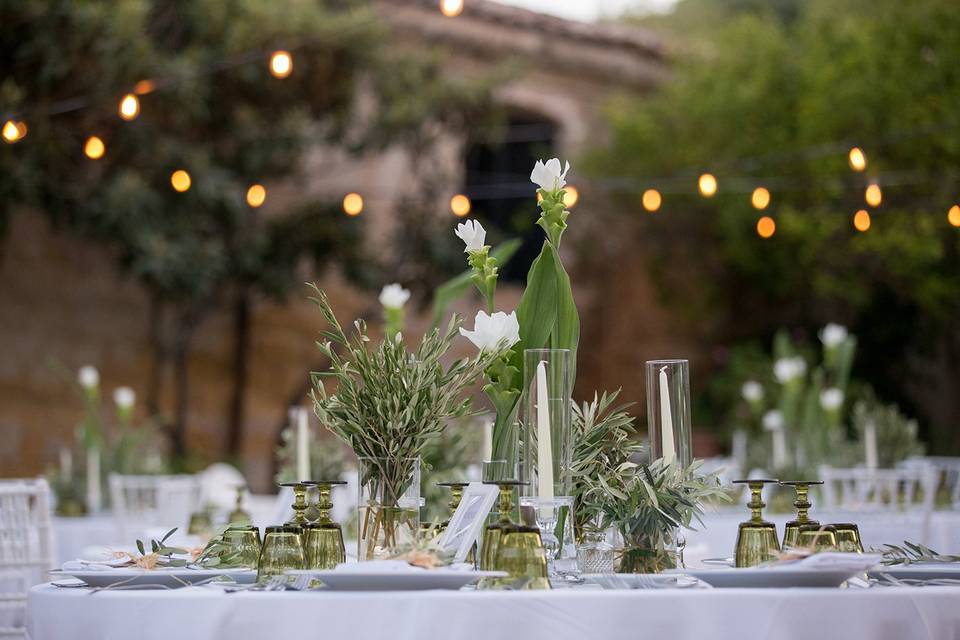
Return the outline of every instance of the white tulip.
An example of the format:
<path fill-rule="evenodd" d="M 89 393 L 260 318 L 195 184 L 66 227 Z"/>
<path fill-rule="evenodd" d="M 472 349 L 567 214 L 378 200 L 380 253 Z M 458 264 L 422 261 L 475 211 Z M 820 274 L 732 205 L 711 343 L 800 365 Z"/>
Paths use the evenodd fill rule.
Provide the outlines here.
<path fill-rule="evenodd" d="M 842 407 L 844 400 L 844 393 L 841 389 L 835 388 L 828 388 L 821 391 L 819 400 L 822 408 L 827 411 L 836 411 Z"/>
<path fill-rule="evenodd" d="M 561 168 L 560 159 L 553 158 L 544 163 L 540 160 L 537 161 L 532 171 L 530 179 L 541 188 L 547 191 L 556 191 L 563 188 L 566 184 L 565 178 L 570 168 L 569 162 L 565 162 L 565 167 L 561 173 Z"/>
<path fill-rule="evenodd" d="M 750 380 L 744 383 L 741 389 L 742 397 L 750 403 L 757 402 L 763 399 L 764 395 L 764 390 L 762 386 L 758 381 Z"/>
<path fill-rule="evenodd" d="M 800 356 L 789 358 L 784 358 L 777 360 L 774 364 L 774 374 L 777 380 L 782 384 L 786 384 L 799 377 L 803 376 L 806 371 L 806 361 Z"/>
<path fill-rule="evenodd" d="M 820 338 L 824 346 L 828 348 L 832 348 L 837 346 L 844 342 L 848 336 L 848 331 L 845 326 L 834 323 L 829 323 L 820 331 Z"/>
<path fill-rule="evenodd" d="M 505 347 L 510 348 L 520 340 L 519 331 L 519 324 L 515 312 L 511 312 L 509 315 L 503 312 L 496 312 L 492 316 L 481 310 L 476 314 L 474 330 L 468 331 L 461 327 L 459 330 L 461 334 L 472 342 L 480 351 L 488 351 Z"/>
<path fill-rule="evenodd" d="M 92 389 L 99 386 L 100 379 L 100 375 L 97 369 L 89 364 L 80 368 L 78 374 L 78 380 L 80 385 L 85 389 Z"/>
<path fill-rule="evenodd" d="M 784 425 L 784 417 L 781 411 L 777 410 L 770 410 L 764 414 L 763 419 L 762 417 L 763 428 L 768 431 L 778 431 L 783 429 Z"/>
<path fill-rule="evenodd" d="M 129 387 L 119 387 L 114 390 L 113 395 L 114 402 L 116 406 L 122 409 L 129 409 L 133 407 L 136 399 L 136 395 L 133 389 Z"/>
<path fill-rule="evenodd" d="M 460 238 L 465 242 L 465 253 L 475 252 L 482 250 L 485 244 L 485 230 L 480 223 L 474 220 L 469 220 L 465 223 L 458 224 L 455 233 Z"/>
<path fill-rule="evenodd" d="M 386 308 L 392 308 L 397 309 L 402 308 L 409 299 L 411 294 L 409 290 L 404 289 L 399 283 L 384 285 L 379 295 L 379 303 Z"/>

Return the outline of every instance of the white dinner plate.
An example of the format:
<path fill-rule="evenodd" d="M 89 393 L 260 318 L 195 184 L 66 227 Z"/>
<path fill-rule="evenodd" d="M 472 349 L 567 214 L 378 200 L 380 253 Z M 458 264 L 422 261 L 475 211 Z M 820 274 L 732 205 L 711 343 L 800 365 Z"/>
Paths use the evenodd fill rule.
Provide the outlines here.
<path fill-rule="evenodd" d="M 600 585 L 604 590 L 627 589 L 647 589 L 678 588 L 692 586 L 697 583 L 680 574 L 580 574 L 584 583 Z"/>
<path fill-rule="evenodd" d="M 837 587 L 847 580 L 860 572 L 847 569 L 841 570 L 791 568 L 786 567 L 768 568 L 728 568 L 680 570 L 676 573 L 692 576 L 716 588 L 778 588 L 801 587 Z"/>
<path fill-rule="evenodd" d="M 506 577 L 508 573 L 499 571 L 475 571 L 438 569 L 428 570 L 412 568 L 410 570 L 369 572 L 328 570 L 288 570 L 285 574 L 298 576 L 307 575 L 320 581 L 331 590 L 350 591 L 399 591 L 440 589 L 447 590 L 457 590 L 484 577 Z"/>
<path fill-rule="evenodd" d="M 209 581 L 219 577 L 227 577 L 239 584 L 255 583 L 257 573 L 255 570 L 239 568 L 229 569 L 195 569 L 177 568 L 145 569 L 130 567 L 96 570 L 57 570 L 49 572 L 54 576 L 71 576 L 85 582 L 88 586 L 96 588 L 132 588 L 139 589 L 162 588 L 176 588 Z"/>
<path fill-rule="evenodd" d="M 951 579 L 960 580 L 960 564 L 932 563 L 919 563 L 906 565 L 896 565 L 878 568 L 868 572 L 868 577 L 879 580 L 884 580 L 884 575 L 900 580 L 928 580 Z"/>

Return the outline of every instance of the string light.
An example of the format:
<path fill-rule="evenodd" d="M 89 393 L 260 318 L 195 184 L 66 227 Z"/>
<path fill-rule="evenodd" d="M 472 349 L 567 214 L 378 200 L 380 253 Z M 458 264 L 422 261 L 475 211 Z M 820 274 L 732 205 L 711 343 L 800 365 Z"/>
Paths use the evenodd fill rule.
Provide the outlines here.
<path fill-rule="evenodd" d="M 862 172 L 866 168 L 867 160 L 863 151 L 859 147 L 854 147 L 849 150 L 848 157 L 848 162 L 851 169 L 858 172 Z"/>
<path fill-rule="evenodd" d="M 751 201 L 753 207 L 758 210 L 764 210 L 769 206 L 771 199 L 770 191 L 763 187 L 758 187 L 752 192 Z"/>
<path fill-rule="evenodd" d="M 9 144 L 14 144 L 26 136 L 28 129 L 26 124 L 21 121 L 8 120 L 4 124 L 2 130 L 2 136 L 5 142 Z"/>
<path fill-rule="evenodd" d="M 277 78 L 282 79 L 287 77 L 292 73 L 293 65 L 292 57 L 289 52 L 282 50 L 274 51 L 271 56 L 269 65 L 271 74 Z"/>
<path fill-rule="evenodd" d="M 246 200 L 249 206 L 256 208 L 264 204 L 266 197 L 266 190 L 264 186 L 260 184 L 254 184 L 248 188 L 246 195 Z"/>
<path fill-rule="evenodd" d="M 861 209 L 854 214 L 853 224 L 856 229 L 861 232 L 865 232 L 871 227 L 871 217 L 867 210 Z"/>
<path fill-rule="evenodd" d="M 471 202 L 469 198 L 462 194 L 457 194 L 452 197 L 450 201 L 450 208 L 454 215 L 461 217 L 467 216 L 471 210 Z"/>
<path fill-rule="evenodd" d="M 136 82 L 133 92 L 138 95 L 145 95 L 150 93 L 154 91 L 156 87 L 154 81 L 147 79 Z"/>
<path fill-rule="evenodd" d="M 348 193 L 344 198 L 342 204 L 344 212 L 349 216 L 358 216 L 363 210 L 364 205 L 363 198 L 357 193 Z"/>
<path fill-rule="evenodd" d="M 642 196 L 642 204 L 645 210 L 652 213 L 656 211 L 661 207 L 662 201 L 661 193 L 654 189 L 647 189 Z"/>
<path fill-rule="evenodd" d="M 464 8 L 464 0 L 440 0 L 440 9 L 443 15 L 447 17 L 455 17 L 461 14 Z"/>
<path fill-rule="evenodd" d="M 960 227 L 960 205 L 953 205 L 948 212 L 948 221 L 952 226 L 956 227 Z"/>
<path fill-rule="evenodd" d="M 101 138 L 97 136 L 90 136 L 86 141 L 84 147 L 84 152 L 87 157 L 94 160 L 100 159 L 105 154 L 105 145 Z"/>
<path fill-rule="evenodd" d="M 172 187 L 178 192 L 185 192 L 190 189 L 192 182 L 191 178 L 188 172 L 182 169 L 178 169 L 172 173 L 170 179 Z"/>
<path fill-rule="evenodd" d="M 568 185 L 564 187 L 563 205 L 568 209 L 573 208 L 577 203 L 579 199 L 579 192 L 575 186 Z"/>
<path fill-rule="evenodd" d="M 866 188 L 865 195 L 865 202 L 871 207 L 878 207 L 882 201 L 882 192 L 880 187 L 877 183 L 872 183 Z"/>
<path fill-rule="evenodd" d="M 139 99 L 132 93 L 124 96 L 121 101 L 119 107 L 119 114 L 121 118 L 127 121 L 130 121 L 134 119 L 139 115 L 140 109 Z"/>
<path fill-rule="evenodd" d="M 757 221 L 756 228 L 757 234 L 762 238 L 767 239 L 773 236 L 776 230 L 776 222 L 769 216 L 763 216 Z"/>
<path fill-rule="evenodd" d="M 709 173 L 703 173 L 698 180 L 698 187 L 701 195 L 708 198 L 714 196 L 718 187 L 716 177 Z"/>

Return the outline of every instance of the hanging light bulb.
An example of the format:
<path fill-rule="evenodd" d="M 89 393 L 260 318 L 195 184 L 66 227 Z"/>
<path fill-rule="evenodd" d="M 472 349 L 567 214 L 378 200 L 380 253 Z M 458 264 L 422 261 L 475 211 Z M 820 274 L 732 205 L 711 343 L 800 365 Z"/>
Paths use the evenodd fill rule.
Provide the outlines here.
<path fill-rule="evenodd" d="M 97 136 L 90 136 L 86 141 L 84 147 L 84 152 L 87 157 L 94 160 L 100 159 L 105 154 L 105 145 L 102 139 Z"/>
<path fill-rule="evenodd" d="M 698 186 L 700 194 L 704 197 L 712 197 L 717 191 L 718 185 L 715 176 L 709 173 L 703 173 L 698 180 Z"/>
<path fill-rule="evenodd" d="M 856 229 L 861 232 L 866 232 L 871 226 L 871 216 L 865 209 L 861 209 L 854 214 L 853 224 Z"/>
<path fill-rule="evenodd" d="M 269 67 L 271 74 L 277 78 L 282 79 L 287 77 L 292 73 L 293 65 L 292 57 L 289 52 L 282 50 L 277 50 L 271 55 Z"/>
<path fill-rule="evenodd" d="M 757 187 L 753 192 L 751 196 L 751 202 L 753 207 L 758 210 L 764 210 L 769 206 L 771 199 L 770 191 L 763 187 Z"/>
<path fill-rule="evenodd" d="M 776 222 L 769 216 L 763 216 L 757 221 L 756 228 L 757 234 L 762 238 L 767 239 L 773 236 L 776 230 Z"/>
<path fill-rule="evenodd" d="M 564 190 L 563 203 L 566 209 L 571 209 L 576 205 L 579 199 L 579 192 L 577 188 L 572 185 L 565 185 Z"/>
<path fill-rule="evenodd" d="M 661 207 L 662 201 L 662 195 L 655 189 L 647 189 L 642 196 L 642 205 L 646 211 L 651 212 L 651 213 L 656 211 Z"/>
<path fill-rule="evenodd" d="M 156 88 L 155 82 L 148 79 L 138 81 L 135 85 L 133 92 L 138 95 L 145 95 L 153 92 Z"/>
<path fill-rule="evenodd" d="M 344 212 L 349 216 L 358 216 L 363 210 L 364 204 L 363 199 L 359 193 L 348 193 L 344 198 L 342 204 Z"/>
<path fill-rule="evenodd" d="M 5 142 L 9 144 L 13 144 L 24 138 L 27 134 L 28 130 L 27 125 L 22 121 L 7 120 L 4 124 L 2 130 L 2 136 Z"/>
<path fill-rule="evenodd" d="M 450 208 L 454 215 L 459 217 L 463 217 L 469 214 L 471 210 L 471 202 L 469 198 L 462 194 L 457 194 L 450 199 Z"/>
<path fill-rule="evenodd" d="M 440 0 L 440 9 L 442 14 L 447 17 L 455 17 L 461 14 L 464 8 L 464 0 Z"/>
<path fill-rule="evenodd" d="M 863 151 L 859 147 L 854 147 L 849 150 L 848 157 L 848 162 L 851 169 L 858 172 L 862 172 L 866 168 L 867 160 Z"/>
<path fill-rule="evenodd" d="M 124 96 L 121 101 L 119 107 L 119 114 L 121 118 L 127 121 L 130 121 L 134 119 L 139 115 L 140 109 L 139 99 L 132 93 Z"/>
<path fill-rule="evenodd" d="M 872 183 L 866 188 L 865 195 L 865 202 L 871 207 L 878 207 L 882 201 L 882 192 L 880 186 L 876 183 Z"/>
<path fill-rule="evenodd" d="M 182 169 L 178 169 L 172 173 L 170 179 L 172 187 L 178 192 L 185 192 L 190 189 L 192 182 L 191 178 L 188 172 Z"/>
<path fill-rule="evenodd" d="M 266 190 L 264 186 L 260 184 L 254 184 L 249 187 L 246 196 L 246 201 L 250 207 L 257 208 L 264 204 L 266 197 Z"/>
<path fill-rule="evenodd" d="M 960 227 L 960 205 L 953 205 L 948 212 L 948 221 L 952 226 L 956 227 Z"/>

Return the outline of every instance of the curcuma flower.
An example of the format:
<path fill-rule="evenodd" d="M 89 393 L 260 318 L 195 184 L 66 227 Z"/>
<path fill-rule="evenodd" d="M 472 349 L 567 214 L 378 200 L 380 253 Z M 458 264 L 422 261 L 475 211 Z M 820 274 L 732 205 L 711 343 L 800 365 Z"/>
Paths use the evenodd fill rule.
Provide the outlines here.
<path fill-rule="evenodd" d="M 113 395 L 114 402 L 119 409 L 130 410 L 135 404 L 136 395 L 133 389 L 129 387 L 119 387 L 114 390 Z"/>
<path fill-rule="evenodd" d="M 97 369 L 89 364 L 80 368 L 78 374 L 78 381 L 81 387 L 85 389 L 92 389 L 99 386 L 100 379 L 100 375 Z"/>
<path fill-rule="evenodd" d="M 800 356 L 778 359 L 774 364 L 774 373 L 776 380 L 782 384 L 786 384 L 804 375 L 807 369 L 805 360 Z"/>
<path fill-rule="evenodd" d="M 827 411 L 836 411 L 842 407 L 844 400 L 844 392 L 838 388 L 828 388 L 821 391 L 819 399 L 821 407 Z"/>
<path fill-rule="evenodd" d="M 497 312 L 490 315 L 481 310 L 476 313 L 474 331 L 465 330 L 462 326 L 459 330 L 461 334 L 468 339 L 481 351 L 491 351 L 501 348 L 508 348 L 520 341 L 519 324 L 515 312 L 511 312 L 509 315 L 503 312 Z"/>
<path fill-rule="evenodd" d="M 830 348 L 836 347 L 845 341 L 848 336 L 848 331 L 846 327 L 842 325 L 834 323 L 829 323 L 820 331 L 820 337 L 821 341 L 825 347 Z"/>
<path fill-rule="evenodd" d="M 764 390 L 762 386 L 759 382 L 752 380 L 748 380 L 742 385 L 741 392 L 743 398 L 749 402 L 758 402 L 764 398 Z"/>
<path fill-rule="evenodd" d="M 383 307 L 393 309 L 402 309 L 409 299 L 411 294 L 409 290 L 404 289 L 399 283 L 392 283 L 384 286 L 380 292 L 378 300 Z"/>
<path fill-rule="evenodd" d="M 559 158 L 552 158 L 545 163 L 541 160 L 537 161 L 532 171 L 530 179 L 542 189 L 549 192 L 556 192 L 563 188 L 566 184 L 565 177 L 570 168 L 569 162 L 566 162 L 563 170 L 561 173 L 561 164 Z"/>
<path fill-rule="evenodd" d="M 458 224 L 455 233 L 460 238 L 464 241 L 465 245 L 464 253 L 469 253 L 482 251 L 485 245 L 485 238 L 486 234 L 485 230 L 481 224 L 474 220 L 469 220 L 465 223 Z"/>
<path fill-rule="evenodd" d="M 783 414 L 778 410 L 770 410 L 764 414 L 762 420 L 763 428 L 768 431 L 777 431 L 783 429 L 785 420 Z"/>

